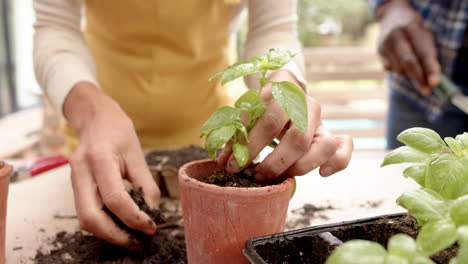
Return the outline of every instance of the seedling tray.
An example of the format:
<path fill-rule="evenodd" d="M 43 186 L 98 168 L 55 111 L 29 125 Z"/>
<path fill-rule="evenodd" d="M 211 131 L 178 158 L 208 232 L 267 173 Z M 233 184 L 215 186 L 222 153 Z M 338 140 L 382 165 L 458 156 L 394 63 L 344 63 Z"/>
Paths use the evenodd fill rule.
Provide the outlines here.
<path fill-rule="evenodd" d="M 247 241 L 243 252 L 247 259 L 253 264 L 320 264 L 324 263 L 333 250 L 347 240 L 356 239 L 369 239 L 385 245 L 388 239 L 393 235 L 397 233 L 404 233 L 414 236 L 418 233 L 418 229 L 415 221 L 405 213 L 399 213 L 336 223 L 299 229 L 271 235 L 253 238 Z M 378 232 L 380 228 L 384 228 L 385 232 Z M 404 222 L 404 224 L 396 224 L 400 221 Z"/>

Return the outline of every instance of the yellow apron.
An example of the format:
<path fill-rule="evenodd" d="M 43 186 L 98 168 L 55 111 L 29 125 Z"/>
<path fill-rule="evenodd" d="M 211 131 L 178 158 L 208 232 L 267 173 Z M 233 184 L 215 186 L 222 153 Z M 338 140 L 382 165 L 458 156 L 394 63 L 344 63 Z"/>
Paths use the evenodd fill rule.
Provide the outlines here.
<path fill-rule="evenodd" d="M 133 121 L 142 146 L 146 148 L 178 146 L 201 143 L 199 136 L 199 128 L 216 109 L 229 101 L 218 82 L 207 82 L 209 77 L 227 67 L 232 61 L 229 33 L 229 24 L 232 13 L 232 0 L 179 0 L 175 1 L 159 0 L 86 0 L 86 25 L 85 34 L 88 45 L 94 57 L 97 67 L 98 81 L 102 90 L 116 100 Z M 73 150 L 78 143 L 70 127 L 66 126 L 65 130 L 68 146 Z"/>

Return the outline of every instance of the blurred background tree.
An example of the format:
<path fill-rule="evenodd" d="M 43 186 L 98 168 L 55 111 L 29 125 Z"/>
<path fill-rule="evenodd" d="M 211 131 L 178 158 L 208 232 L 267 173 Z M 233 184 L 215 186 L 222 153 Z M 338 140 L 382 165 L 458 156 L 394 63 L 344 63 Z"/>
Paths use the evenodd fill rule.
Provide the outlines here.
<path fill-rule="evenodd" d="M 299 38 L 304 46 L 339 45 L 349 45 L 358 44 L 359 40 L 365 36 L 367 26 L 374 22 L 366 0 L 298 0 L 299 32 Z"/>

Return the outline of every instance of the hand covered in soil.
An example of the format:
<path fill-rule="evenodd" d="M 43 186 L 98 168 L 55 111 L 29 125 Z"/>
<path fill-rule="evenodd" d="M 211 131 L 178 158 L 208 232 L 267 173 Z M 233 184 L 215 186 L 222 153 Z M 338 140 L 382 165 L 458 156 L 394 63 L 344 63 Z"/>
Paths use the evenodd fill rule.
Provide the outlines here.
<path fill-rule="evenodd" d="M 94 234 L 98 237 L 121 246 L 131 246 L 135 241 L 124 231 L 117 226 L 103 208 L 105 206 L 129 227 L 149 235 L 155 234 L 156 225 L 133 201 L 125 189 L 123 179 L 129 180 L 135 189 L 141 187 L 146 201 L 152 208 L 157 208 L 160 196 L 159 190 L 153 179 L 144 159 L 144 155 L 142 151 L 132 123 L 120 107 L 110 98 L 93 85 L 89 83 L 81 82 L 74 87 L 66 99 L 64 106 L 64 113 L 79 138 L 80 142 L 70 161 L 72 181 L 76 208 L 80 224 L 83 229 Z"/>
<path fill-rule="evenodd" d="M 379 40 L 379 52 L 385 69 L 408 77 L 417 82 L 422 93 L 427 95 L 431 94 L 432 88 L 436 87 L 440 81 L 439 75 L 441 71 L 437 56 L 433 35 L 425 26 L 421 17 L 409 4 L 406 0 L 395 0 L 389 1 L 377 9 L 377 16 L 381 26 L 381 32 Z"/>
<path fill-rule="evenodd" d="M 303 175 L 319 167 L 321 176 L 328 176 L 346 168 L 350 160 L 353 147 L 352 139 L 348 136 L 334 136 L 322 126 L 320 117 L 321 111 L 320 105 L 311 97 L 306 95 L 309 119 L 308 129 L 305 134 L 292 124 L 288 117 L 274 98 L 271 91 L 271 85 L 267 84 L 263 89 L 261 96 L 267 109 L 249 133 L 249 140 L 248 147 L 250 155 L 248 165 L 268 145 L 276 138 L 280 139 L 280 143 L 267 158 L 254 169 L 256 181 L 266 181 L 282 175 L 291 176 Z M 235 173 L 241 170 L 238 165 L 234 156 L 231 152 L 231 147 L 227 146 L 217 161 L 226 168 L 228 172 Z M 286 81 L 298 83 L 292 74 L 284 70 L 279 70 L 271 74 L 270 81 Z"/>

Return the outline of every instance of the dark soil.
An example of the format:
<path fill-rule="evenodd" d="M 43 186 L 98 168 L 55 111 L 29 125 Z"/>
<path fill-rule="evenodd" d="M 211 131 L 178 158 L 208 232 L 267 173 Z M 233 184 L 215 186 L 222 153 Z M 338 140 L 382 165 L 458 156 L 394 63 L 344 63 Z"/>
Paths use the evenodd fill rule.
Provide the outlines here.
<path fill-rule="evenodd" d="M 172 150 L 158 150 L 150 152 L 146 156 L 146 161 L 148 165 L 153 165 L 158 166 L 156 165 L 171 166 L 176 168 L 180 168 L 183 165 L 191 161 L 207 159 L 208 155 L 204 149 L 198 146 L 191 145 L 184 148 L 180 148 Z"/>
<path fill-rule="evenodd" d="M 211 175 L 204 179 L 204 183 L 212 184 L 223 187 L 243 187 L 247 188 L 252 187 L 259 187 L 266 186 L 255 182 L 253 172 L 253 168 L 247 168 L 242 171 L 236 174 L 230 173 L 223 169 L 219 169 L 215 171 Z"/>
<path fill-rule="evenodd" d="M 323 233 L 310 235 L 305 234 L 297 237 L 283 237 L 267 243 L 256 246 L 255 248 L 262 258 L 269 264 L 323 264 L 328 257 L 339 243 L 330 244 L 329 240 L 323 238 Z M 415 219 L 409 216 L 398 218 L 384 218 L 374 223 L 350 225 L 331 229 L 331 236 L 343 242 L 354 239 L 363 239 L 377 242 L 385 246 L 390 237 L 398 233 L 404 233 L 414 237 L 418 235 L 419 228 Z M 447 264 L 452 257 L 456 256 L 457 247 L 453 246 L 436 255 L 432 259 L 439 264 Z"/>
<path fill-rule="evenodd" d="M 155 236 L 151 237 L 126 227 L 121 221 L 114 217 L 113 218 L 119 226 L 126 230 L 140 242 L 141 246 L 140 251 L 133 251 L 110 244 L 93 236 L 79 232 L 73 233 L 59 232 L 51 243 L 56 248 L 48 253 L 44 253 L 39 250 L 36 255 L 33 263 L 42 264 L 76 264 L 80 263 L 98 264 L 131 264 L 135 263 L 148 264 L 161 264 L 165 263 L 182 264 L 187 264 L 185 241 L 182 228 L 174 221 L 179 220 L 180 216 L 167 214 L 164 210 L 151 210 L 144 201 L 142 196 L 141 189 L 137 191 L 131 191 L 130 194 L 141 210 L 145 211 L 158 224 L 158 230 Z"/>

